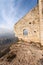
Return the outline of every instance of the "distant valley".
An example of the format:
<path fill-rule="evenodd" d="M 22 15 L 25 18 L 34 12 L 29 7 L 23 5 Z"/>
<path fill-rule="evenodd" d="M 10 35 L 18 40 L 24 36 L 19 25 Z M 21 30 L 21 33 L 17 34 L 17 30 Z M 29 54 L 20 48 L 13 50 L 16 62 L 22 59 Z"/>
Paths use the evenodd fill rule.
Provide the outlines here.
<path fill-rule="evenodd" d="M 7 31 L 9 30 L 5 31 L 7 30 L 1 30 L 0 33 L 0 51 L 6 48 L 7 48 L 12 44 L 17 42 L 18 40 L 18 38 L 14 36 L 16 35 L 11 31 Z"/>

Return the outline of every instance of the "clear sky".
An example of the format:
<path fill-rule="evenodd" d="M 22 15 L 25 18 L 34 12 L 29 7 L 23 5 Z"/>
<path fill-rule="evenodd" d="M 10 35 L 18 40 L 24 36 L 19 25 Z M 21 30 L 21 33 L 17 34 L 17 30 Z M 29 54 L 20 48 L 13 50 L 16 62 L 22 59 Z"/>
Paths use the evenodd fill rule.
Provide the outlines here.
<path fill-rule="evenodd" d="M 13 27 L 16 22 L 18 22 L 18 20 L 22 17 L 29 11 L 34 7 L 36 6 L 37 2 L 37 0 L 0 0 L 0 28 L 4 28 L 8 29 L 13 30 Z"/>

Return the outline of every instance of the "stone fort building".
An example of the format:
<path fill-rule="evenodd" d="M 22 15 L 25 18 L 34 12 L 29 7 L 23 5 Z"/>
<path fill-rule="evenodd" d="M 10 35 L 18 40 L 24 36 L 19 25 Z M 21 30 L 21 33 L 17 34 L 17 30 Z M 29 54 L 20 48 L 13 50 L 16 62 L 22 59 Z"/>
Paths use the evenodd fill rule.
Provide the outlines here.
<path fill-rule="evenodd" d="M 29 12 L 22 18 L 14 25 L 14 29 L 16 36 L 20 39 L 24 39 L 22 40 L 29 41 L 40 42 L 42 46 L 43 44 L 43 0 L 38 0 L 38 3 L 36 7 L 34 8 Z"/>

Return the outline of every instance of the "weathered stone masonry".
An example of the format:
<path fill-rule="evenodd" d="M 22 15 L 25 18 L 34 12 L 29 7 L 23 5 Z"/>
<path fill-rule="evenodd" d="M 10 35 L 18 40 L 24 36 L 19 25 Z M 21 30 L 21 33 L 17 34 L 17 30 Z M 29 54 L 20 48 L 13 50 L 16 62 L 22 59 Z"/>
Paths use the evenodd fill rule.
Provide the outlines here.
<path fill-rule="evenodd" d="M 40 40 L 42 46 L 43 44 L 43 0 L 39 0 L 39 8 L 40 20 Z"/>
<path fill-rule="evenodd" d="M 43 9 L 40 9 L 40 7 L 42 7 L 43 3 L 42 6 L 40 2 L 42 1 L 40 0 L 39 0 L 39 4 L 28 13 L 20 20 L 15 24 L 14 29 L 16 36 L 20 39 L 24 39 L 22 40 L 28 41 L 41 42 L 42 46 L 43 44 L 42 40 L 43 42 L 43 25 L 42 20 L 43 22 L 42 18 L 43 20 L 42 15 L 43 15 L 42 12 Z M 27 30 L 27 34 L 25 35 L 24 36 L 24 31 Z"/>

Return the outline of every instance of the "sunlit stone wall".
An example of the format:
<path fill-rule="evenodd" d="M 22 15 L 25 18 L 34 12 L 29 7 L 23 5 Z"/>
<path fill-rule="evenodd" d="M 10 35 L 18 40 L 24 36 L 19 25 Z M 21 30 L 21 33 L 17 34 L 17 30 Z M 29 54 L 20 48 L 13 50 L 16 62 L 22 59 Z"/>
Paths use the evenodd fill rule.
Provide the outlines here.
<path fill-rule="evenodd" d="M 43 44 L 43 0 L 39 0 L 39 7 L 40 19 L 40 40 L 42 46 Z"/>
<path fill-rule="evenodd" d="M 28 13 L 20 20 L 15 24 L 14 28 L 16 36 L 20 39 L 22 38 L 22 39 L 26 41 L 30 41 L 39 42 L 39 20 L 40 22 L 39 17 L 39 9 L 38 5 L 34 8 Z M 27 30 L 27 32 L 29 34 L 25 35 L 23 34 L 24 30 Z"/>
<path fill-rule="evenodd" d="M 29 41 L 40 42 L 42 46 L 43 44 L 43 0 L 39 0 L 39 1 L 38 5 L 34 8 L 21 19 L 15 24 L 14 29 L 16 36 L 20 39 L 24 39 L 22 40 Z M 26 35 L 23 35 L 26 33 L 24 33 L 27 29 Z M 24 30 L 25 30 L 25 31 L 24 32 Z"/>

